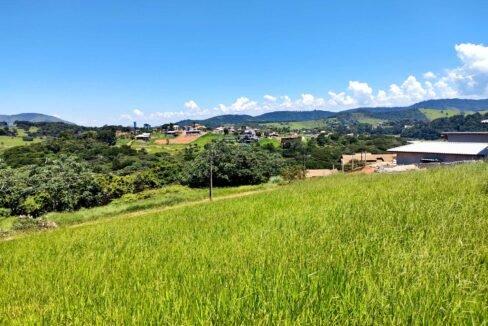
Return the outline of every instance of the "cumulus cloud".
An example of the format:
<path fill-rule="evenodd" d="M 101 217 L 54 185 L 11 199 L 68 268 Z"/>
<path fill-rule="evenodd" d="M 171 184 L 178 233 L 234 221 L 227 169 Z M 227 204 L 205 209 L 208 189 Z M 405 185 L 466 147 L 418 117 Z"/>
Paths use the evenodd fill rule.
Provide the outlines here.
<path fill-rule="evenodd" d="M 320 97 L 316 97 L 311 94 L 307 93 L 305 94 L 301 94 L 301 98 L 299 99 L 295 102 L 295 106 L 299 109 L 304 109 L 308 108 L 315 109 L 322 108 L 324 107 L 326 103 L 324 99 Z"/>
<path fill-rule="evenodd" d="M 228 113 L 232 112 L 239 113 L 245 112 L 250 113 L 253 111 L 258 111 L 260 107 L 256 101 L 253 101 L 246 97 L 239 97 L 231 104 L 227 106 L 223 104 L 219 104 L 217 108 L 222 112 L 224 113 Z"/>
<path fill-rule="evenodd" d="M 349 82 L 349 86 L 348 88 L 356 102 L 362 105 L 368 105 L 373 103 L 374 101 L 373 94 L 373 90 L 372 89 L 367 83 L 358 81 L 351 81 Z"/>
<path fill-rule="evenodd" d="M 429 71 L 427 73 L 426 71 L 423 75 L 423 78 L 427 80 L 429 80 L 437 78 L 436 74 L 432 73 L 434 72 Z"/>
<path fill-rule="evenodd" d="M 184 107 L 191 110 L 198 110 L 199 108 L 199 107 L 195 101 L 194 100 L 190 100 L 184 103 Z"/>
<path fill-rule="evenodd" d="M 139 109 L 135 109 L 134 108 L 133 113 L 136 117 L 140 117 L 139 118 L 144 116 L 144 112 Z"/>
<path fill-rule="evenodd" d="M 265 101 L 270 102 L 276 102 L 277 98 L 277 97 L 270 95 L 264 95 L 263 97 Z"/>
<path fill-rule="evenodd" d="M 481 72 L 488 73 L 488 47 L 478 44 L 464 43 L 466 44 L 457 44 L 455 47 L 458 56 L 464 64 L 464 68 L 468 70 L 476 71 Z"/>
<path fill-rule="evenodd" d="M 328 94 L 330 98 L 328 102 L 331 106 L 336 107 L 346 108 L 357 104 L 356 100 L 344 92 L 337 93 L 330 91 L 329 90 Z"/>
<path fill-rule="evenodd" d="M 392 83 L 381 89 L 375 90 L 367 81 L 352 80 L 347 84 L 347 89 L 339 91 L 329 90 L 324 97 L 308 92 L 304 92 L 295 99 L 288 95 L 264 95 L 261 101 L 255 101 L 243 95 L 228 104 L 221 103 L 211 108 L 201 108 L 193 99 L 185 102 L 182 109 L 174 112 L 156 112 L 148 116 L 155 119 L 168 120 L 186 118 L 201 118 L 221 114 L 235 113 L 240 114 L 258 114 L 278 110 L 310 110 L 314 109 L 339 110 L 360 106 L 402 106 L 429 99 L 461 97 L 470 98 L 488 97 L 488 47 L 481 44 L 461 43 L 454 46 L 455 53 L 460 62 L 459 66 L 439 72 L 426 71 L 420 79 L 413 75 L 409 75 L 403 80 Z M 142 111 L 135 109 L 132 113 L 138 118 L 145 116 Z M 132 115 L 121 115 L 122 119 L 132 119 Z"/>

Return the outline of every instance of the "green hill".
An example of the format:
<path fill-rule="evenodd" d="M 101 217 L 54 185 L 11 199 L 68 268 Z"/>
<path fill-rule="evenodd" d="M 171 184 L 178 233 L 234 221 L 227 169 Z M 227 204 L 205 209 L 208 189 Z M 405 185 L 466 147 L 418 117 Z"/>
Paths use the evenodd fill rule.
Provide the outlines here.
<path fill-rule="evenodd" d="M 0 115 L 0 122 L 7 122 L 8 124 L 12 124 L 16 121 L 39 122 L 59 122 L 70 123 L 57 117 L 52 116 L 38 113 L 19 113 L 21 114 L 9 115 Z"/>
<path fill-rule="evenodd" d="M 251 196 L 201 203 L 119 219 L 115 217 L 102 223 L 61 228 L 50 232 L 43 232 L 0 243 L 0 323 L 5 324 L 284 324 L 407 324 L 418 322 L 428 324 L 483 324 L 486 320 L 488 272 L 488 164 L 479 163 L 453 167 L 390 175 L 342 175 L 300 182 Z"/>
<path fill-rule="evenodd" d="M 429 109 L 425 108 L 427 109 L 419 109 L 426 117 L 429 121 L 430 121 L 441 118 L 446 118 L 461 114 L 463 113 L 458 109 L 445 109 L 441 110 L 435 109 Z"/>
<path fill-rule="evenodd" d="M 363 107 L 336 112 L 332 112 L 320 110 L 286 111 L 278 111 L 265 113 L 257 116 L 243 115 L 225 115 L 217 116 L 203 120 L 184 120 L 177 123 L 180 125 L 187 125 L 196 122 L 213 128 L 220 125 L 231 124 L 241 125 L 250 124 L 277 123 L 286 122 L 300 122 L 305 121 L 322 120 L 330 118 L 337 118 L 376 125 L 384 121 L 401 120 L 432 120 L 439 117 L 446 117 L 446 114 L 440 114 L 434 111 L 443 111 L 447 112 L 454 110 L 457 112 L 470 113 L 488 110 L 488 99 L 436 99 L 416 103 L 410 106 L 402 107 Z M 422 112 L 427 108 L 428 112 Z"/>

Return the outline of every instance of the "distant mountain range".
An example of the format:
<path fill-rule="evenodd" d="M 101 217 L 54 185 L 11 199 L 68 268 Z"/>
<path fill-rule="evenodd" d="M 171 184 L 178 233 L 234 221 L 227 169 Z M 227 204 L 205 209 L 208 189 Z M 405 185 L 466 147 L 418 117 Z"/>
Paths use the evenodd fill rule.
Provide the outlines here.
<path fill-rule="evenodd" d="M 481 111 L 488 111 L 488 99 L 472 100 L 474 99 L 439 99 L 423 101 L 406 107 L 364 107 L 335 112 L 319 110 L 307 111 L 277 111 L 265 113 L 257 116 L 231 114 L 233 115 L 223 115 L 201 120 L 194 120 L 188 119 L 177 122 L 180 125 L 189 125 L 193 123 L 198 123 L 213 128 L 221 125 L 232 124 L 236 125 L 299 121 L 322 120 L 330 118 L 335 118 L 353 121 L 367 121 L 373 119 L 379 121 L 404 120 L 430 120 L 434 117 L 438 117 L 459 114 L 466 114 Z M 58 122 L 71 123 L 53 116 L 36 113 L 22 113 L 13 115 L 0 115 L 0 122 L 6 122 L 11 125 L 16 121 L 43 122 Z M 444 115 L 440 115 L 441 110 Z"/>
<path fill-rule="evenodd" d="M 70 123 L 59 118 L 53 116 L 37 113 L 20 113 L 22 114 L 8 115 L 0 115 L 0 122 L 7 122 L 8 124 L 12 124 L 16 121 L 40 122 L 57 122 Z"/>
<path fill-rule="evenodd" d="M 429 110 L 439 111 L 448 110 L 455 110 L 452 114 L 456 112 L 463 113 L 471 113 L 488 110 L 488 99 L 475 100 L 469 99 L 440 99 L 423 101 L 406 107 L 365 107 L 346 110 L 338 112 L 333 112 L 320 110 L 306 111 L 278 111 L 266 113 L 257 116 L 243 115 L 223 115 L 201 120 L 194 120 L 188 119 L 177 122 L 180 125 L 188 125 L 194 123 L 198 123 L 210 127 L 215 127 L 226 124 L 254 124 L 274 122 L 285 122 L 298 121 L 319 120 L 333 117 L 348 120 L 368 119 L 385 120 L 430 120 L 429 115 L 424 111 Z"/>

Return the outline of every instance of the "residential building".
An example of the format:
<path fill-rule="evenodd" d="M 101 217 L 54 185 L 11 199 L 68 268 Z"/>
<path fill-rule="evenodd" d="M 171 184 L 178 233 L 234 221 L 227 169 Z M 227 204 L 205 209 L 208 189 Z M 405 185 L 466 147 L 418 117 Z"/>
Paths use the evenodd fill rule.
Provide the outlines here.
<path fill-rule="evenodd" d="M 402 146 L 389 149 L 388 152 L 397 154 L 396 160 L 399 165 L 409 164 L 430 163 L 445 163 L 472 160 L 479 160 L 486 159 L 488 155 L 488 142 L 485 143 L 473 142 L 432 141 L 427 142 L 417 142 Z"/>
<path fill-rule="evenodd" d="M 151 134 L 149 133 L 141 133 L 143 134 L 136 135 L 135 138 L 137 140 L 149 141 L 151 137 Z"/>

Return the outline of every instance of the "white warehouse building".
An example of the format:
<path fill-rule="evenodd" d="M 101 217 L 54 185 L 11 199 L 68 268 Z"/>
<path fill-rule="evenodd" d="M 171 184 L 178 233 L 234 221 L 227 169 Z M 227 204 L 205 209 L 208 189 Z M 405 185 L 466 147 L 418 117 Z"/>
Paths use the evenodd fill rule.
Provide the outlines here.
<path fill-rule="evenodd" d="M 428 142 L 418 142 L 390 149 L 387 151 L 389 152 L 397 154 L 397 164 L 403 165 L 408 164 L 454 162 L 472 160 L 482 160 L 488 158 L 488 143 L 454 142 L 430 141 Z"/>

